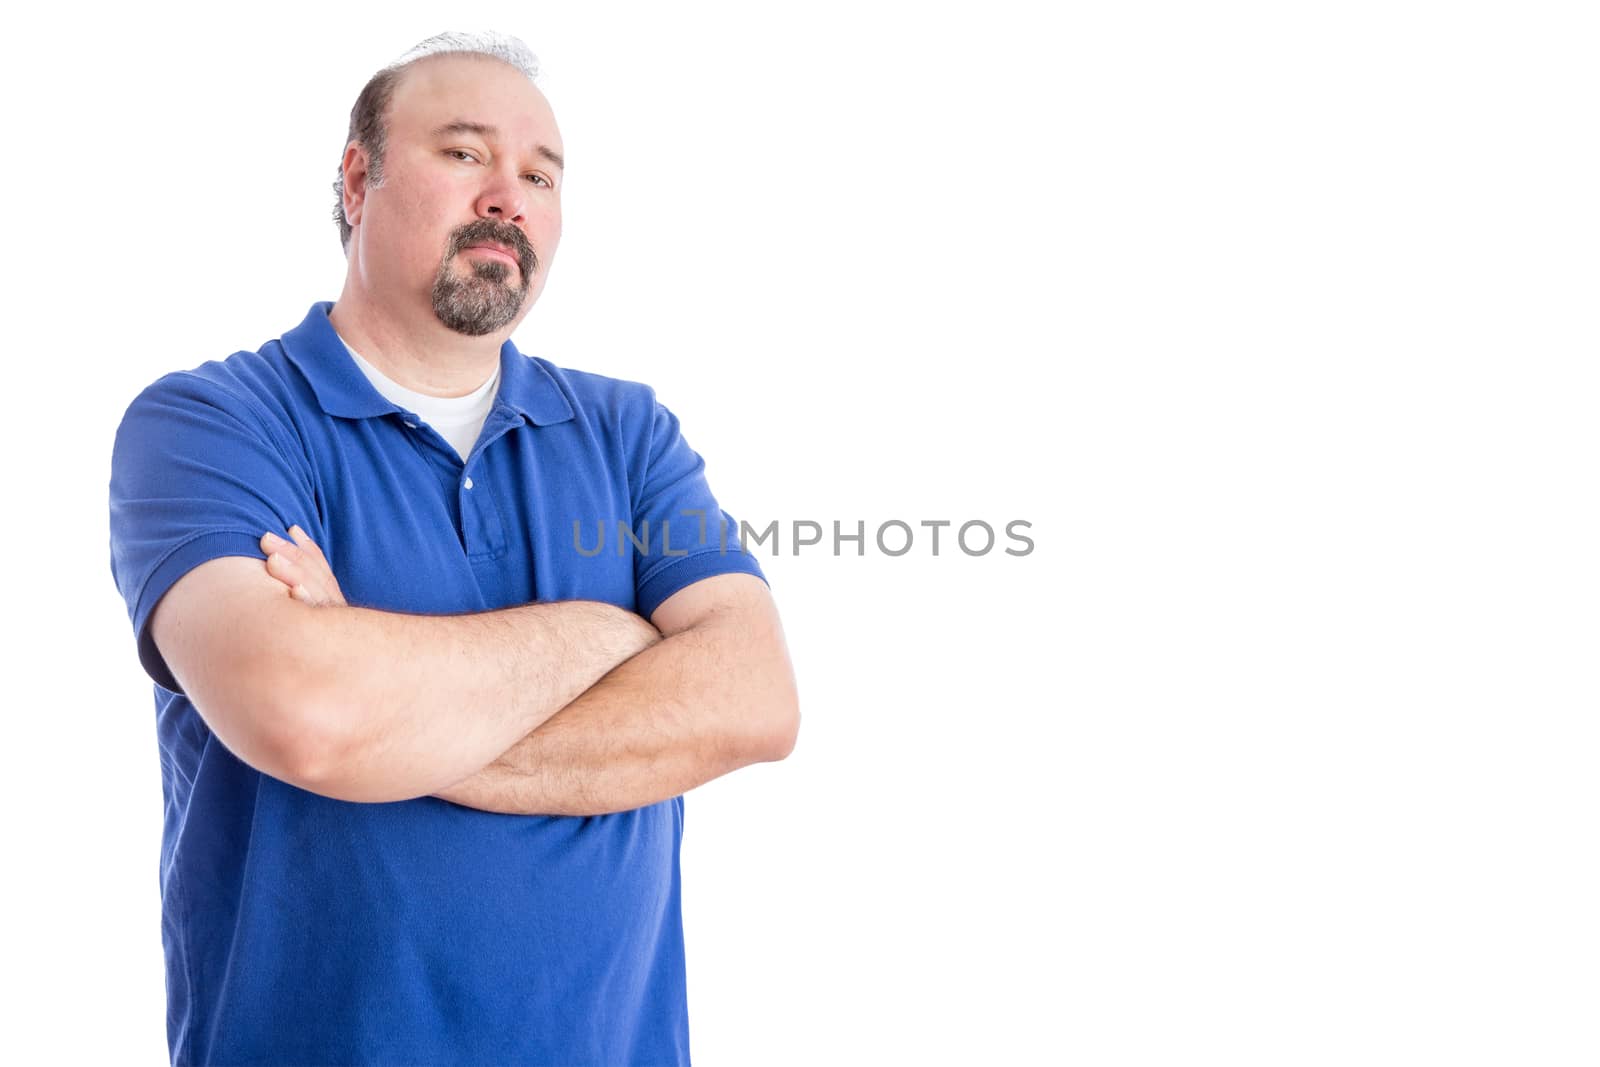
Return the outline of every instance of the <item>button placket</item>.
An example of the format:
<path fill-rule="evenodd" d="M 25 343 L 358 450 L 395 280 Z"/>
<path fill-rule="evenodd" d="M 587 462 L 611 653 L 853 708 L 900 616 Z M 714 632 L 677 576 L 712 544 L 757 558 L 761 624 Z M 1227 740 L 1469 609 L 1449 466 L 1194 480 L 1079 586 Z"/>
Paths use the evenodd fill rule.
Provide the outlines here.
<path fill-rule="evenodd" d="M 464 537 L 469 557 L 484 559 L 498 558 L 506 549 L 505 536 L 499 511 L 495 501 L 491 482 L 486 482 L 474 491 L 475 481 L 470 475 L 465 475 L 460 482 L 460 507 Z M 481 469 L 487 460 L 481 455 L 475 465 Z"/>

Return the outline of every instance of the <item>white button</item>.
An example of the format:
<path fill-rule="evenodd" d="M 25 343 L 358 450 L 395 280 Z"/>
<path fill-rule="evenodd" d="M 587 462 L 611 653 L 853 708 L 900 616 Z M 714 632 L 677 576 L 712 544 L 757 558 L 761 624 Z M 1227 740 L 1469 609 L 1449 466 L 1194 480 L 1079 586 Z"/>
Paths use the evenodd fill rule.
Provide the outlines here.
<path fill-rule="evenodd" d="M 464 481 L 464 488 L 469 490 L 473 488 L 473 481 L 469 475 Z"/>

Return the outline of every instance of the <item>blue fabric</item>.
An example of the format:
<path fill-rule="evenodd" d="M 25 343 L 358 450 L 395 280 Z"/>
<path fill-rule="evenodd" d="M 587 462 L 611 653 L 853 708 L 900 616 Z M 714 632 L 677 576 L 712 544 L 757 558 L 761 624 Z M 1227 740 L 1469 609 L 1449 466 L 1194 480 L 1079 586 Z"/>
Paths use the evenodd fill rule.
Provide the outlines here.
<path fill-rule="evenodd" d="M 432 798 L 364 805 L 314 795 L 250 768 L 225 749 L 178 686 L 147 631 L 151 609 L 190 568 L 216 556 L 262 556 L 257 539 L 299 523 L 323 549 L 350 604 L 409 613 L 469 613 L 534 602 L 592 598 L 649 615 L 674 592 L 712 574 L 762 571 L 738 546 L 737 523 L 719 508 L 675 418 L 644 385 L 556 367 L 504 343 L 498 397 L 467 462 L 414 414 L 385 401 L 354 364 L 319 302 L 299 326 L 261 348 L 160 377 L 131 402 L 116 433 L 110 484 L 111 570 L 131 616 L 139 658 L 152 679 L 166 808 L 159 874 L 173 1064 L 687 1064 L 689 1060 L 679 867 L 683 797 L 612 815 L 577 817 L 495 815 Z"/>

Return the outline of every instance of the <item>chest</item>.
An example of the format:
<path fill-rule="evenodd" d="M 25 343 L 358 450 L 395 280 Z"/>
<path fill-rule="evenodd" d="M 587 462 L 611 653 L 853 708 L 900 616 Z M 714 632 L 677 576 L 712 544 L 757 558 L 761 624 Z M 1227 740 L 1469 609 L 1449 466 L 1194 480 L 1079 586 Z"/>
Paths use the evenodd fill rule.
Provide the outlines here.
<path fill-rule="evenodd" d="M 318 465 L 325 540 L 320 540 L 347 601 L 358 606 L 426 614 L 476 612 L 538 601 L 589 599 L 635 608 L 635 553 L 627 539 L 608 538 L 603 551 L 595 551 L 595 529 L 634 521 L 625 457 L 573 421 L 540 428 L 505 409 L 495 408 L 465 463 L 425 424 L 411 426 L 399 419 L 330 420 Z"/>

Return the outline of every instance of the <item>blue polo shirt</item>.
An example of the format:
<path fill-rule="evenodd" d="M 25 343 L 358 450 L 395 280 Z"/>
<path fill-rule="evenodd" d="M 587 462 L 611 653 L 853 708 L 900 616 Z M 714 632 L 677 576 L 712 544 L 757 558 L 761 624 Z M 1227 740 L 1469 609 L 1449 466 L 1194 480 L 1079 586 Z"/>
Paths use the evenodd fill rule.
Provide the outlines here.
<path fill-rule="evenodd" d="M 384 398 L 358 368 L 329 322 L 327 302 L 315 304 L 299 326 L 259 349 L 162 376 L 132 400 L 115 435 L 110 484 L 111 570 L 129 611 L 140 660 L 152 679 L 166 811 L 159 872 L 173 1064 L 687 1064 L 689 1060 L 679 861 L 684 809 L 681 797 L 623 813 L 586 817 L 491 814 L 431 797 L 381 804 L 349 803 L 305 791 L 250 768 L 221 744 L 174 680 L 147 630 L 152 608 L 180 576 L 221 555 L 262 558 L 259 536 L 299 523 L 323 549 L 351 605 L 426 615 L 484 611 L 537 601 L 600 600 L 649 616 L 672 593 L 715 573 L 762 573 L 708 487 L 702 462 L 649 386 L 556 367 L 504 343 L 495 403 L 466 462 L 422 419 Z"/>

